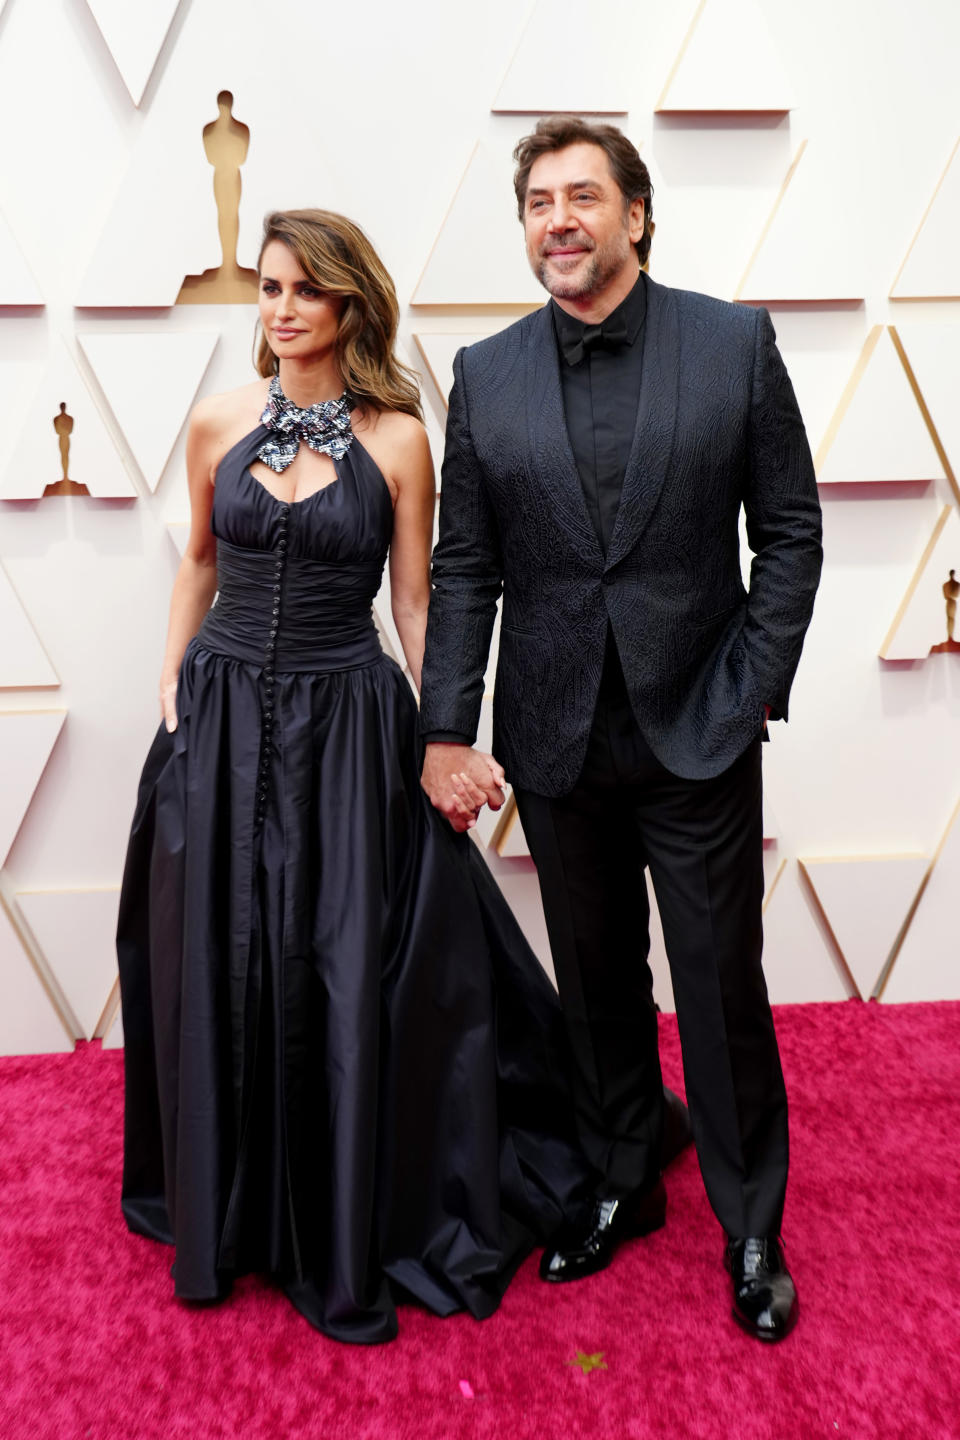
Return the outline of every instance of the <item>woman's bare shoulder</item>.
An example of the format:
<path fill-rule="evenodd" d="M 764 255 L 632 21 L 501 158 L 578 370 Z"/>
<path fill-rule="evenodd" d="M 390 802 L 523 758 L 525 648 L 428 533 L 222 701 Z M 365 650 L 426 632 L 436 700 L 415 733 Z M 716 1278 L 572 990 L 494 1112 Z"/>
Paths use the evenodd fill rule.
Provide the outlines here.
<path fill-rule="evenodd" d="M 253 428 L 266 400 L 268 381 L 261 379 L 245 386 L 205 397 L 194 406 L 191 416 L 191 424 L 195 429 L 213 436 L 250 420 L 249 428 Z"/>
<path fill-rule="evenodd" d="M 366 445 L 368 440 L 398 456 L 416 457 L 429 453 L 429 446 L 426 429 L 421 421 L 411 414 L 394 410 L 364 412 L 361 423 L 353 426 Z"/>

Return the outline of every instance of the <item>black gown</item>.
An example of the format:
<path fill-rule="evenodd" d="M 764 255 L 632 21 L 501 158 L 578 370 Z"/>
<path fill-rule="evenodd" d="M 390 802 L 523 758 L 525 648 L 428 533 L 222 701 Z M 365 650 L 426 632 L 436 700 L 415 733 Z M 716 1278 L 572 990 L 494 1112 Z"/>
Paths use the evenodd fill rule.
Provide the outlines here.
<path fill-rule="evenodd" d="M 218 470 L 212 524 L 218 540 L 218 597 L 184 656 L 178 683 L 178 729 L 159 729 L 143 771 L 125 869 L 118 932 L 126 1074 L 123 1212 L 131 1230 L 175 1245 L 175 1293 L 191 1301 L 220 1298 L 240 1272 L 269 1271 L 313 1325 L 341 1341 L 377 1342 L 396 1335 L 395 1300 L 410 1297 L 442 1314 L 465 1308 L 479 1318 L 492 1312 L 528 1248 L 573 1212 L 587 1185 L 565 1082 L 566 1043 L 557 999 L 471 839 L 454 833 L 421 792 L 416 706 L 406 678 L 380 647 L 371 613 L 392 531 L 392 502 L 380 471 L 358 439 L 336 465 L 337 480 L 299 503 L 281 503 L 248 469 L 269 432 L 259 427 L 227 453 Z"/>

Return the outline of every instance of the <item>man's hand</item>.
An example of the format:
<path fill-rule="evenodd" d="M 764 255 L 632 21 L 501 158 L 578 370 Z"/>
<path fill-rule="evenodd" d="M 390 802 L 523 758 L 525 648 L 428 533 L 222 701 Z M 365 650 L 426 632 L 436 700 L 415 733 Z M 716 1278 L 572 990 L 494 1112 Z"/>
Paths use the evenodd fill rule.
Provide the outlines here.
<path fill-rule="evenodd" d="M 427 744 L 421 782 L 422 786 L 432 803 L 458 832 L 462 832 L 474 827 L 480 809 L 485 802 L 495 811 L 503 805 L 505 776 L 503 769 L 493 756 L 469 746 L 454 743 L 434 742 Z"/>

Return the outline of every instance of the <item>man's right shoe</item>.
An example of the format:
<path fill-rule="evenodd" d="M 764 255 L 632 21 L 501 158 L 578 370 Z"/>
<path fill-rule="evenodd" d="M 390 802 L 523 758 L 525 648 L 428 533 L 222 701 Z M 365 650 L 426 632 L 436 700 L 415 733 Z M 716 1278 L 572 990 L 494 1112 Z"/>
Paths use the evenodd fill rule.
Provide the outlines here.
<path fill-rule="evenodd" d="M 785 1262 L 781 1245 L 776 1237 L 729 1238 L 725 1253 L 725 1262 L 733 1283 L 733 1317 L 742 1328 L 757 1338 L 769 1342 L 776 1342 L 788 1335 L 797 1321 L 798 1305 L 796 1289 Z"/>
<path fill-rule="evenodd" d="M 624 1199 L 596 1199 L 588 1221 L 581 1227 L 568 1229 L 543 1251 L 539 1272 L 542 1279 L 556 1284 L 584 1278 L 607 1267 L 619 1245 L 626 1239 L 649 1234 L 664 1226 L 666 1211 L 666 1189 L 661 1179 L 643 1196 Z"/>

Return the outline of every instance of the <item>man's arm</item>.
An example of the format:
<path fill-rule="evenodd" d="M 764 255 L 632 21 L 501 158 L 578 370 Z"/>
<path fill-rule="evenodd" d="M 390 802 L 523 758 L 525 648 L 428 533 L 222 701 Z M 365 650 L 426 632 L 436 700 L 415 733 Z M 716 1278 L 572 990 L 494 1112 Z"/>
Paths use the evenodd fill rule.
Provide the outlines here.
<path fill-rule="evenodd" d="M 421 691 L 421 730 L 428 742 L 422 783 L 429 797 L 458 830 L 473 824 L 473 813 L 484 800 L 496 809 L 502 804 L 503 771 L 493 758 L 471 748 L 477 729 L 496 606 L 502 587 L 502 566 L 497 523 L 485 493 L 471 435 L 463 377 L 463 350 L 454 361 L 454 384 L 450 398 L 442 476 L 439 537 L 433 558 L 432 583 Z"/>
<path fill-rule="evenodd" d="M 787 717 L 788 697 L 812 611 L 822 563 L 821 513 L 812 458 L 793 389 L 775 342 L 775 331 L 766 310 L 757 311 L 756 343 L 749 431 L 749 473 L 744 505 L 749 545 L 754 552 L 743 637 L 747 660 L 755 676 L 758 694 L 774 719 Z"/>

